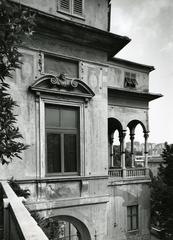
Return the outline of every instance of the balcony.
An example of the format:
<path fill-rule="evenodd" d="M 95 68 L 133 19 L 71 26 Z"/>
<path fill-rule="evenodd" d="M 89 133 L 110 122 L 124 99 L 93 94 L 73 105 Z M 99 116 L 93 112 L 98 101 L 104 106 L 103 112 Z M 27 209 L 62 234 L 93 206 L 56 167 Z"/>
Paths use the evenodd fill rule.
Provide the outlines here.
<path fill-rule="evenodd" d="M 0 227 L 1 231 L 0 235 L 1 239 L 8 240 L 12 239 L 19 240 L 48 240 L 48 239 L 42 230 L 37 224 L 36 222 L 30 214 L 23 203 L 24 198 L 22 197 L 17 197 L 17 196 L 7 182 L 1 182 L 0 184 L 1 196 L 4 196 L 3 199 L 1 197 L 1 209 L 4 211 L 0 211 Z M 2 204 L 3 201 L 3 206 Z"/>
<path fill-rule="evenodd" d="M 144 178 L 149 177 L 149 173 L 147 168 L 142 168 L 144 167 L 140 168 L 139 167 L 137 168 L 128 168 L 124 169 L 110 168 L 108 173 L 110 178 L 115 178 L 120 179 L 122 178 L 131 179 Z"/>

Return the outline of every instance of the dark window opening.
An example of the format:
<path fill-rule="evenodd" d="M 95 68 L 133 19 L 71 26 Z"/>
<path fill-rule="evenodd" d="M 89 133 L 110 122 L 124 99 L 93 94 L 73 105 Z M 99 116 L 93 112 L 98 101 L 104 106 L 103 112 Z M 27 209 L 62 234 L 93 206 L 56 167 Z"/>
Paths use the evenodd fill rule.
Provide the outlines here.
<path fill-rule="evenodd" d="M 127 209 L 127 227 L 128 231 L 137 230 L 138 228 L 138 205 L 134 205 L 132 206 L 128 206 Z"/>
<path fill-rule="evenodd" d="M 125 72 L 125 73 L 124 87 L 126 87 L 135 88 L 137 84 L 136 75 L 135 73 Z"/>

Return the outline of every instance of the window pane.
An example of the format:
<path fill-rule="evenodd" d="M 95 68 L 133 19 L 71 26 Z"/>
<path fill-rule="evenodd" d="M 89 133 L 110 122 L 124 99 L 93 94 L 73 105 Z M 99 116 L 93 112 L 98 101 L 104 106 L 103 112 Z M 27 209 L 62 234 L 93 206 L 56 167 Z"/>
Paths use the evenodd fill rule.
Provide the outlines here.
<path fill-rule="evenodd" d="M 132 219 L 132 230 L 138 229 L 137 228 L 137 216 L 133 216 Z"/>
<path fill-rule="evenodd" d="M 127 216 L 131 216 L 131 207 L 127 207 Z"/>
<path fill-rule="evenodd" d="M 64 128 L 76 128 L 77 126 L 77 113 L 75 109 L 62 109 L 61 112 L 61 127 Z"/>
<path fill-rule="evenodd" d="M 61 172 L 61 153 L 60 148 L 61 150 L 60 138 L 60 134 L 48 133 L 47 134 L 47 171 L 48 173 Z"/>
<path fill-rule="evenodd" d="M 136 215 L 137 213 L 137 208 L 138 207 L 134 206 L 132 208 L 132 215 Z"/>
<path fill-rule="evenodd" d="M 65 134 L 64 137 L 64 171 L 67 172 L 76 172 L 77 170 L 77 161 L 76 144 L 76 135 L 69 134 Z"/>
<path fill-rule="evenodd" d="M 59 127 L 60 125 L 60 111 L 58 107 L 59 106 L 51 105 L 46 105 L 45 115 L 46 121 L 45 119 L 47 128 L 48 126 L 51 127 Z"/>
<path fill-rule="evenodd" d="M 127 227 L 128 231 L 131 230 L 131 217 L 127 217 Z"/>

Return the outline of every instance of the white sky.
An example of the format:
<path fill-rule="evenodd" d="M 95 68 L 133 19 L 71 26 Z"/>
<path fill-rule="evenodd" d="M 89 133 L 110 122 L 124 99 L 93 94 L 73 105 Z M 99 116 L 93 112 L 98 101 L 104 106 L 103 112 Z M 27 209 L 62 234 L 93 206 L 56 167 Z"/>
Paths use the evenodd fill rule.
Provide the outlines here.
<path fill-rule="evenodd" d="M 173 79 L 172 81 L 173 73 L 173 66 L 172 68 L 173 60 L 173 0 L 112 0 L 111 32 L 125 36 L 127 36 L 133 40 L 119 53 L 115 56 L 117 57 L 149 65 L 152 65 L 157 69 L 150 73 L 150 92 L 159 93 L 163 94 L 165 96 L 152 102 L 150 104 L 150 133 L 149 142 L 153 142 L 158 143 L 167 141 L 169 143 L 173 143 Z"/>

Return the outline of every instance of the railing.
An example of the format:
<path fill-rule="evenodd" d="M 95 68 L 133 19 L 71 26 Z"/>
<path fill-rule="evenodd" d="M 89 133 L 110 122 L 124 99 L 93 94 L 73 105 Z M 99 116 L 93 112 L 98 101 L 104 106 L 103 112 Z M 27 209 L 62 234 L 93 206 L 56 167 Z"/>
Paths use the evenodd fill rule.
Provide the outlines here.
<path fill-rule="evenodd" d="M 1 182 L 2 189 L 5 196 L 7 197 L 3 199 L 4 209 L 4 240 L 48 240 L 47 236 L 44 233 L 40 227 L 39 227 L 22 202 L 25 198 L 17 197 L 16 195 L 7 182 Z"/>
<path fill-rule="evenodd" d="M 122 172 L 123 174 L 122 169 L 109 169 L 109 176 L 112 177 L 122 177 L 123 175 L 122 176 Z"/>
<path fill-rule="evenodd" d="M 146 168 L 132 168 L 120 169 L 112 168 L 110 169 L 109 170 L 109 177 L 121 178 L 125 177 L 123 178 L 131 178 L 144 177 L 148 176 L 148 172 Z"/>
<path fill-rule="evenodd" d="M 130 177 L 128 178 L 133 177 L 139 177 L 146 176 L 146 169 L 144 168 L 132 168 L 130 169 L 126 169 L 126 177 Z"/>

